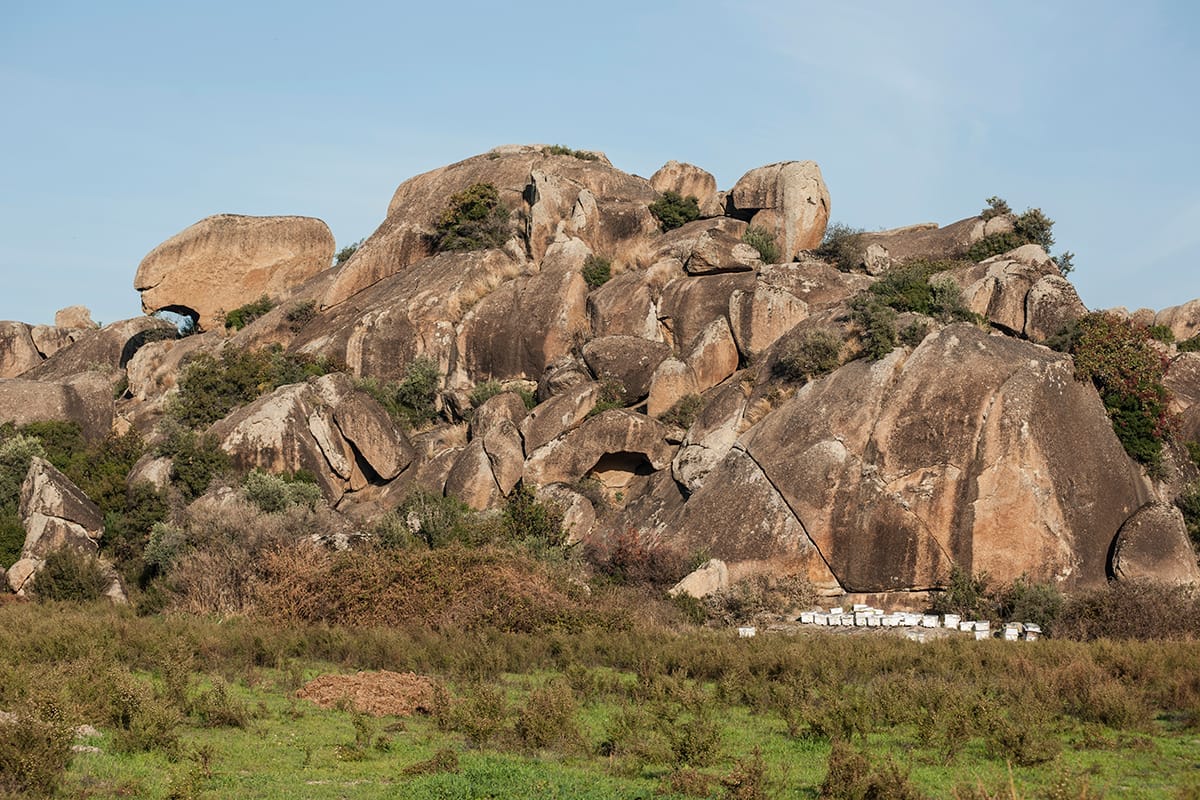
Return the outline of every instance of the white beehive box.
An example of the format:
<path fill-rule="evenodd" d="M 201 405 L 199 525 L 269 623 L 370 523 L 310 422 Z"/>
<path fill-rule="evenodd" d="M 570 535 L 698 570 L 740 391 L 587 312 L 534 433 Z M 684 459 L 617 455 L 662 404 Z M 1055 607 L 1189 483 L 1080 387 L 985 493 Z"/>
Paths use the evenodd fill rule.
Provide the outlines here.
<path fill-rule="evenodd" d="M 814 624 L 814 612 L 809 611 L 807 612 L 801 612 L 799 621 L 803 624 Z"/>
<path fill-rule="evenodd" d="M 1040 638 L 1041 630 L 1039 625 L 1032 623 L 1025 623 L 1024 628 L 1024 637 L 1026 641 L 1034 641 Z"/>
<path fill-rule="evenodd" d="M 740 638 L 751 638 L 756 636 L 756 627 L 752 626 L 740 626 L 737 630 Z"/>
<path fill-rule="evenodd" d="M 961 616 L 957 614 L 946 614 L 943 618 L 943 624 L 945 628 L 956 629 L 961 621 Z"/>
<path fill-rule="evenodd" d="M 1004 628 L 1003 637 L 1005 641 L 1016 641 L 1020 638 L 1021 628 L 1020 623 L 1007 623 Z"/>
<path fill-rule="evenodd" d="M 924 615 L 921 620 L 921 626 L 927 628 L 934 628 L 938 627 L 939 619 L 937 615 Z"/>
<path fill-rule="evenodd" d="M 960 621 L 958 627 L 959 631 L 967 632 L 971 631 L 975 629 L 975 621 Z"/>
<path fill-rule="evenodd" d="M 831 616 L 837 615 L 841 615 L 844 611 L 843 607 L 832 607 L 829 612 Z"/>

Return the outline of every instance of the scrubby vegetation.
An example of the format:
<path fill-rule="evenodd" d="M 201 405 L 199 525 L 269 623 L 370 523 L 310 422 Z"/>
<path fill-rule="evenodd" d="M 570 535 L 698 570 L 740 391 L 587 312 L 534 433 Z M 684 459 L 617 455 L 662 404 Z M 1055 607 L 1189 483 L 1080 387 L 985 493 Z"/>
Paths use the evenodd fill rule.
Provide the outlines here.
<path fill-rule="evenodd" d="M 318 313 L 317 304 L 315 300 L 306 300 L 297 303 L 288 308 L 285 314 L 285 318 L 288 323 L 290 328 L 295 332 L 299 330 L 316 317 Z"/>
<path fill-rule="evenodd" d="M 48 554 L 32 585 L 32 595 L 39 600 L 81 602 L 95 601 L 101 597 L 111 582 L 111 578 L 95 555 L 82 553 L 70 548 L 62 548 Z"/>
<path fill-rule="evenodd" d="M 589 288 L 597 288 L 611 279 L 611 259 L 591 254 L 585 259 L 582 269 L 582 275 Z"/>
<path fill-rule="evenodd" d="M 353 255 L 360 249 L 365 241 L 365 239 L 361 239 L 343 247 L 336 252 L 332 267 L 339 267 L 348 262 Z"/>
<path fill-rule="evenodd" d="M 168 415 L 189 428 L 203 428 L 228 415 L 232 410 L 284 385 L 301 382 L 310 377 L 322 375 L 332 371 L 332 365 L 324 360 L 286 353 L 279 346 L 257 351 L 226 346 L 218 356 L 199 352 L 186 363 L 179 380 L 179 392 L 168 406 Z"/>
<path fill-rule="evenodd" d="M 686 429 L 691 427 L 704 407 L 704 400 L 699 394 L 688 394 L 681 398 L 666 412 L 660 416 L 660 420 L 667 424 L 672 424 Z"/>
<path fill-rule="evenodd" d="M 684 197 L 672 190 L 666 190 L 661 197 L 649 206 L 650 213 L 658 220 L 663 231 L 669 231 L 700 218 L 700 211 L 697 197 L 691 196 Z"/>
<path fill-rule="evenodd" d="M 1163 383 L 1166 365 L 1165 358 L 1149 344 L 1150 336 L 1147 330 L 1110 314 L 1100 312 L 1087 315 L 1054 338 L 1050 344 L 1071 354 L 1074 358 L 1076 379 L 1092 381 L 1100 395 L 1118 437 L 1128 454 L 1154 472 L 1161 466 L 1163 444 L 1173 431 L 1174 421 L 1169 409 L 1170 395 Z"/>
<path fill-rule="evenodd" d="M 556 144 L 545 147 L 543 151 L 546 155 L 555 156 L 567 156 L 586 161 L 599 161 L 599 155 L 593 152 L 573 149 L 563 145 Z"/>
<path fill-rule="evenodd" d="M 277 303 L 268 296 L 264 295 L 257 300 L 234 309 L 226 313 L 224 322 L 226 329 L 240 330 L 255 320 L 264 315 L 276 307 Z"/>
<path fill-rule="evenodd" d="M 985 220 L 998 216 L 1013 216 L 1013 231 L 990 234 L 971 246 L 967 253 L 968 259 L 977 262 L 1027 244 L 1036 244 L 1049 254 L 1054 244 L 1053 230 L 1054 222 L 1039 208 L 1030 208 L 1019 215 L 1014 215 L 1008 203 L 1001 198 L 993 196 L 986 200 L 987 207 L 979 214 Z M 1073 260 L 1074 254 L 1066 251 L 1053 257 L 1063 275 L 1069 274 L 1074 269 Z"/>
<path fill-rule="evenodd" d="M 741 237 L 743 242 L 755 248 L 765 264 L 773 264 L 779 262 L 779 249 L 774 233 L 767 229 L 759 226 L 749 226 Z"/>
<path fill-rule="evenodd" d="M 502 247 L 513 234 L 509 209 L 500 201 L 499 190 L 492 183 L 477 183 L 452 196 L 437 223 L 433 244 L 436 251 L 467 251 Z"/>
<path fill-rule="evenodd" d="M 775 374 L 788 380 L 804 383 L 831 372 L 840 365 L 841 339 L 832 331 L 820 329 L 809 329 L 785 342 L 778 351 L 773 370 Z"/>
<path fill-rule="evenodd" d="M 437 418 L 441 376 L 437 363 L 428 357 L 416 357 L 405 366 L 404 377 L 398 382 L 381 382 L 376 379 L 364 379 L 357 383 L 358 388 L 367 392 L 398 422 L 410 428 L 422 428 Z"/>
<path fill-rule="evenodd" d="M 862 255 L 860 241 L 864 230 L 836 221 L 827 227 L 821 244 L 813 251 L 815 255 L 832 263 L 842 272 L 851 272 L 861 266 Z"/>

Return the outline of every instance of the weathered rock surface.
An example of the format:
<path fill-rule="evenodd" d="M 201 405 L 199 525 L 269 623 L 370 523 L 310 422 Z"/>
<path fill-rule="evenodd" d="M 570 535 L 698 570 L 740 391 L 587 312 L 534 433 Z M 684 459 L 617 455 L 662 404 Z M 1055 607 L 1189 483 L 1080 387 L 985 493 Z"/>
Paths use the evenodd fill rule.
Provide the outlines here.
<path fill-rule="evenodd" d="M 562 529 L 566 534 L 565 543 L 569 546 L 584 541 L 592 531 L 596 523 L 596 509 L 588 499 L 578 492 L 566 485 L 557 483 L 537 488 L 535 496 L 539 502 L 556 505 L 563 513 Z"/>
<path fill-rule="evenodd" d="M 260 468 L 272 473 L 311 471 L 331 505 L 338 503 L 346 492 L 358 491 L 375 482 L 395 476 L 412 462 L 414 453 L 403 434 L 391 422 L 385 411 L 369 396 L 354 389 L 345 375 L 333 373 L 306 383 L 283 386 L 236 411 L 209 429 L 240 469 Z"/>
<path fill-rule="evenodd" d="M 40 364 L 44 358 L 32 339 L 32 328 L 24 323 L 12 321 L 1 321 L 0 326 L 0 379 L 16 377 Z"/>
<path fill-rule="evenodd" d="M 756 168 L 743 175 L 729 193 L 733 216 L 748 219 L 751 225 L 765 228 L 775 234 L 782 260 L 790 261 L 801 251 L 816 247 L 822 241 L 830 212 L 830 197 L 817 163 L 810 161 L 788 161 Z"/>
<path fill-rule="evenodd" d="M 600 381 L 616 381 L 624 388 L 626 399 L 631 404 L 644 398 L 649 391 L 650 379 L 658 365 L 671 354 L 671 349 L 667 344 L 629 336 L 608 336 L 593 339 L 583 346 L 582 354 L 593 375 Z"/>
<path fill-rule="evenodd" d="M 47 461 L 35 455 L 21 487 L 19 512 L 27 534 L 21 554 L 22 559 L 44 559 L 48 553 L 67 547 L 91 554 L 97 553 L 99 540 L 103 532 L 103 516 L 98 506 L 94 503 L 62 473 Z"/>
<path fill-rule="evenodd" d="M 616 408 L 590 418 L 582 424 L 530 453 L 525 463 L 525 478 L 536 486 L 554 483 L 572 483 L 589 474 L 597 474 L 609 471 L 632 474 L 661 470 L 669 465 L 672 449 L 666 440 L 667 429 L 661 424 L 640 414 Z"/>
<path fill-rule="evenodd" d="M 741 272 L 753 270 L 762 263 L 758 250 L 742 241 L 742 237 L 749 226 L 744 222 L 726 217 L 702 219 L 684 225 L 667 233 L 660 239 L 652 256 L 655 262 L 671 258 L 678 259 L 689 274 L 697 275 L 724 272 Z"/>
<path fill-rule="evenodd" d="M 682 579 L 667 592 L 671 596 L 687 595 L 696 598 L 702 598 L 719 591 L 728 589 L 730 585 L 728 566 L 719 559 L 710 559 Z"/>
<path fill-rule="evenodd" d="M 873 275 L 891 267 L 918 258 L 933 260 L 962 257 L 971 246 L 988 235 L 1013 231 L 1012 218 L 1002 215 L 985 220 L 978 216 L 970 217 L 940 228 L 934 223 L 908 226 L 887 231 L 864 233 L 857 236 L 857 246 L 863 253 L 863 260 L 865 264 L 868 249 L 877 245 L 872 257 Z"/>
<path fill-rule="evenodd" d="M 445 491 L 447 495 L 456 497 L 474 510 L 484 510 L 498 503 L 504 497 L 495 479 L 491 464 L 482 439 L 478 438 L 472 441 L 458 453 L 445 481 Z"/>
<path fill-rule="evenodd" d="M 1183 304 L 1163 309 L 1153 316 L 1153 324 L 1164 325 L 1170 328 L 1175 337 L 1176 341 L 1184 341 L 1200 333 L 1200 299 L 1195 299 Z"/>
<path fill-rule="evenodd" d="M 694 493 L 703 485 L 705 478 L 723 459 L 736 442 L 740 433 L 747 402 L 746 386 L 739 383 L 720 390 L 707 402 L 688 431 L 679 449 L 672 460 L 672 473 L 676 481 L 690 493 Z"/>
<path fill-rule="evenodd" d="M 600 396 L 600 384 L 593 382 L 577 385 L 537 405 L 519 425 L 527 453 L 532 453 L 582 422 L 596 405 Z"/>
<path fill-rule="evenodd" d="M 94 440 L 100 439 L 112 432 L 114 409 L 112 386 L 108 379 L 99 373 L 84 373 L 65 380 L 29 380 L 21 378 L 0 381 L 0 423 L 9 422 L 21 426 L 37 421 L 61 421 L 78 423 L 85 437 Z"/>
<path fill-rule="evenodd" d="M 140 292 L 144 312 L 151 313 L 164 309 L 195 316 L 201 328 L 215 328 L 224 313 L 267 295 L 277 300 L 331 265 L 335 244 L 333 236 L 325 222 L 314 218 L 290 216 L 262 217 L 221 214 L 204 218 L 154 248 L 139 264 L 133 287 Z"/>
<path fill-rule="evenodd" d="M 735 291 L 752 292 L 757 282 L 754 273 L 730 273 L 717 275 L 680 278 L 672 281 L 664 288 L 659 311 L 659 318 L 671 333 L 671 339 L 677 351 L 686 353 L 690 349 L 694 339 L 699 335 L 715 320 L 728 318 L 731 297 Z"/>
<path fill-rule="evenodd" d="M 31 330 L 31 336 L 34 344 L 42 357 L 48 358 L 85 335 L 95 328 L 81 329 L 66 329 L 48 325 L 35 325 Z"/>
<path fill-rule="evenodd" d="M 106 374 L 113 383 L 121 379 L 125 367 L 140 348 L 151 342 L 177 336 L 176 327 L 165 321 L 151 317 L 139 317 L 110 324 L 101 329 L 89 331 L 21 376 L 33 380 L 59 380 L 83 373 Z"/>
<path fill-rule="evenodd" d="M 507 423 L 517 427 L 529 413 L 521 394 L 511 391 L 505 391 L 490 398 L 475 409 L 471 417 L 469 426 L 470 438 L 476 438 L 485 436 L 494 429 Z"/>
<path fill-rule="evenodd" d="M 1095 585 L 1105 580 L 1108 545 L 1127 516 L 1149 499 L 1149 485 L 1117 441 L 1097 395 L 1089 385 L 1075 381 L 1070 361 L 1062 355 L 966 325 L 953 325 L 929 337 L 907 358 L 900 349 L 877 363 L 853 362 L 803 388 L 744 435 L 742 448 L 780 493 L 842 586 L 851 592 L 915 589 L 944 584 L 951 563 L 1005 582 L 1023 573 L 1072 585 Z M 731 484 L 709 480 L 704 488 Z"/>
<path fill-rule="evenodd" d="M 68 329 L 88 329 L 98 327 L 92 319 L 90 309 L 83 305 L 74 305 L 57 310 L 55 316 L 54 327 Z"/>
<path fill-rule="evenodd" d="M 685 198 L 691 196 L 697 198 L 702 216 L 709 217 L 720 216 L 723 212 L 723 205 L 718 198 L 717 184 L 714 175 L 694 165 L 671 160 L 652 175 L 649 182 L 654 191 L 661 193 L 672 191 Z"/>
<path fill-rule="evenodd" d="M 1182 514 L 1174 504 L 1162 502 L 1150 502 L 1136 511 L 1121 527 L 1114 544 L 1111 568 L 1113 576 L 1121 580 L 1152 580 L 1181 585 L 1200 584 L 1200 569 L 1197 565 L 1196 553 L 1191 546 Z"/>
<path fill-rule="evenodd" d="M 1038 280 L 1029 291 L 1026 297 L 1025 336 L 1034 341 L 1044 341 L 1057 334 L 1071 323 L 1085 316 L 1088 312 L 1073 285 L 1060 275 L 1050 274 Z"/>
<path fill-rule="evenodd" d="M 760 281 L 751 292 L 737 289 L 730 295 L 729 308 L 730 325 L 738 350 L 749 359 L 758 358 L 784 334 L 808 316 L 808 304 L 785 289 Z"/>

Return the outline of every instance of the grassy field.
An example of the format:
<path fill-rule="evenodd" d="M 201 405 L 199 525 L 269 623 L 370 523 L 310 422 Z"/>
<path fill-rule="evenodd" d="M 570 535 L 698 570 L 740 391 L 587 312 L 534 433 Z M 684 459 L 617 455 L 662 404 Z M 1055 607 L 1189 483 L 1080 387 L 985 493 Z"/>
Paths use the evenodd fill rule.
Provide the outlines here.
<path fill-rule="evenodd" d="M 648 623 L 616 629 L 583 626 L 535 633 L 289 625 L 178 614 L 143 617 L 107 606 L 11 603 L 0 606 L 0 708 L 19 716 L 0 726 L 0 779 L 13 796 L 196 798 L 676 798 L 1047 797 L 1200 798 L 1200 645 L 1193 642 L 979 642 L 957 638 L 922 644 L 891 638 L 780 633 L 740 641 L 728 632 Z M 342 705 L 325 709 L 295 695 L 316 676 L 359 670 L 411 671 L 434 679 L 424 714 L 375 717 Z M 63 732 L 83 723 L 96 729 L 80 739 Z"/>

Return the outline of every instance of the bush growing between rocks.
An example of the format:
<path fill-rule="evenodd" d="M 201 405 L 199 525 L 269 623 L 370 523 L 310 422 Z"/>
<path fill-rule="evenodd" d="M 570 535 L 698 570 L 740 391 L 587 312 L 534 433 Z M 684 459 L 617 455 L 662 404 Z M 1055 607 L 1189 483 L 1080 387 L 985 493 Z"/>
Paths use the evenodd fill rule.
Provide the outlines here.
<path fill-rule="evenodd" d="M 599 397 L 595 405 L 589 410 L 587 417 L 593 417 L 610 410 L 624 408 L 627 403 L 627 392 L 625 386 L 617 379 L 608 379 L 601 383 Z"/>
<path fill-rule="evenodd" d="M 703 409 L 705 405 L 704 399 L 699 394 L 688 394 L 679 399 L 669 410 L 660 416 L 660 420 L 666 424 L 676 425 L 687 430 L 692 426 Z"/>
<path fill-rule="evenodd" d="M 361 239 L 346 246 L 337 251 L 332 266 L 339 267 L 348 261 L 361 247 L 366 239 Z"/>
<path fill-rule="evenodd" d="M 273 309 L 277 305 L 268 295 L 263 295 L 258 300 L 245 304 L 226 313 L 224 324 L 227 329 L 240 330 L 255 320 L 261 317 Z"/>
<path fill-rule="evenodd" d="M 698 200 L 695 196 L 684 197 L 672 190 L 666 190 L 659 199 L 649 205 L 649 209 L 652 215 L 659 221 L 662 231 L 667 232 L 700 218 L 700 212 Z"/>
<path fill-rule="evenodd" d="M 512 235 L 509 210 L 500 202 L 498 189 L 492 183 L 476 183 L 451 197 L 437 223 L 433 240 L 434 248 L 437 252 L 469 251 L 502 247 Z"/>
<path fill-rule="evenodd" d="M 831 331 L 817 329 L 806 331 L 788 341 L 781 347 L 774 366 L 775 374 L 788 380 L 804 383 L 834 371 L 840 364 L 841 340 Z"/>
<path fill-rule="evenodd" d="M 611 259 L 593 254 L 589 254 L 585 260 L 582 269 L 582 276 L 590 288 L 596 288 L 604 284 L 611 279 Z"/>
<path fill-rule="evenodd" d="M 852 298 L 849 304 L 852 319 L 859 329 L 864 353 L 870 360 L 876 361 L 888 355 L 897 346 L 896 311 L 868 291 Z"/>
<path fill-rule="evenodd" d="M 285 313 L 285 318 L 293 332 L 298 331 L 318 315 L 317 304 L 315 300 L 305 300 L 290 307 Z"/>
<path fill-rule="evenodd" d="M 599 156 L 595 153 L 587 151 L 576 150 L 560 144 L 554 144 L 543 149 L 544 154 L 552 156 L 567 156 L 586 161 L 595 161 L 599 160 Z"/>
<path fill-rule="evenodd" d="M 45 450 L 39 438 L 17 433 L 10 425 L 0 430 L 0 567 L 7 568 L 19 558 L 23 547 L 26 533 L 19 517 L 20 488 L 34 456 L 45 457 Z"/>
<path fill-rule="evenodd" d="M 311 510 L 323 499 L 321 492 L 310 475 L 285 476 L 275 475 L 256 469 L 248 473 L 242 484 L 243 496 L 263 513 L 276 513 L 293 506 L 301 506 Z"/>
<path fill-rule="evenodd" d="M 371 395 L 389 414 L 393 419 L 411 429 L 418 429 L 436 420 L 437 416 L 437 403 L 441 378 L 437 363 L 428 357 L 417 357 L 406 366 L 404 376 L 399 382 L 381 382 L 372 378 L 357 381 L 357 387 Z"/>
<path fill-rule="evenodd" d="M 172 458 L 170 480 L 180 491 L 186 500 L 192 500 L 206 492 L 214 478 L 231 470 L 231 459 L 220 447 L 216 438 L 210 434 L 202 435 L 168 419 L 163 424 L 164 437 L 156 451 L 159 456 Z"/>
<path fill-rule="evenodd" d="M 840 222 L 835 222 L 827 227 L 822 242 L 813 252 L 816 256 L 832 263 L 842 272 L 851 272 L 861 266 L 863 254 L 861 246 L 861 236 L 865 231 Z"/>
<path fill-rule="evenodd" d="M 101 598 L 111 582 L 109 573 L 94 555 L 85 554 L 68 547 L 52 551 L 47 555 L 41 568 L 33 579 L 31 594 L 40 601 L 90 602 Z"/>
<path fill-rule="evenodd" d="M 757 250 L 763 262 L 767 264 L 777 263 L 779 258 L 779 248 L 773 233 L 767 229 L 760 226 L 749 226 L 743 234 L 742 241 Z"/>

